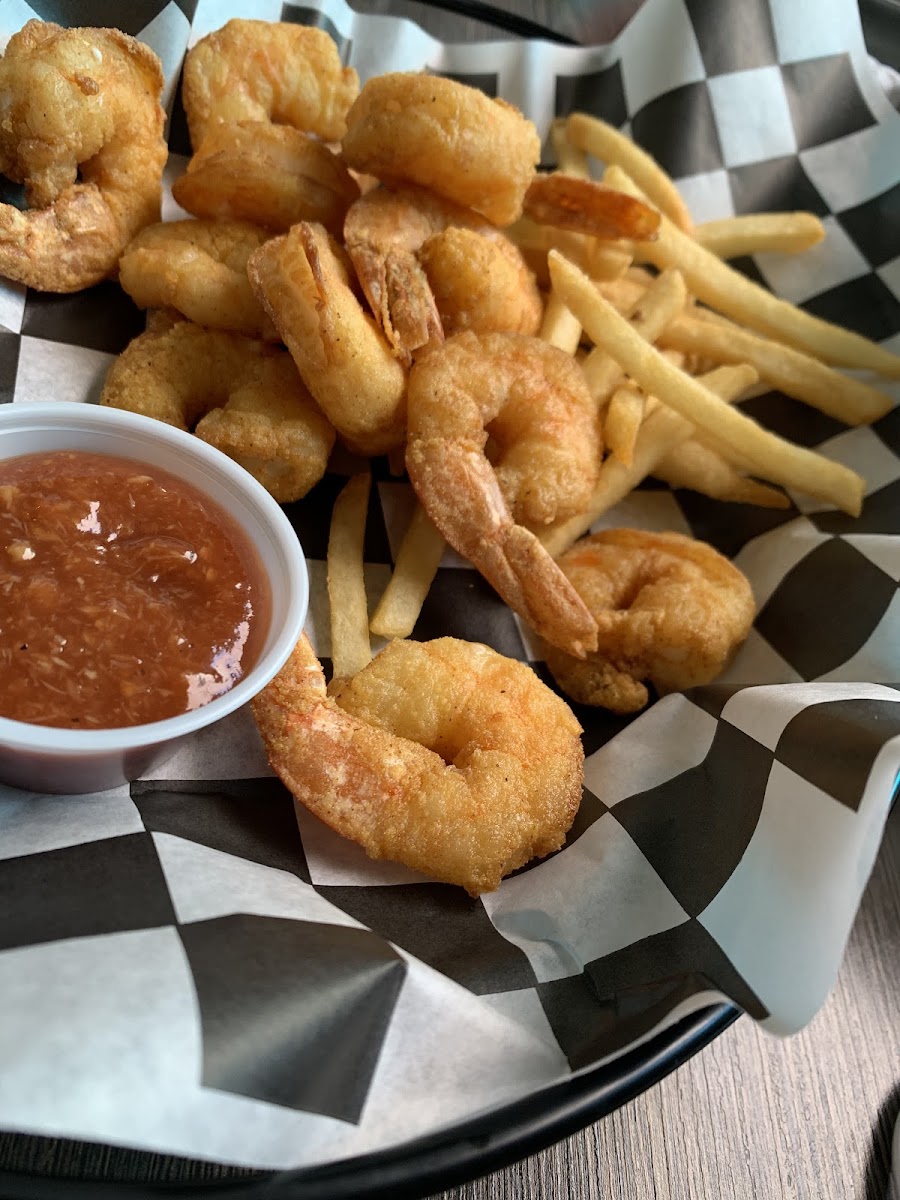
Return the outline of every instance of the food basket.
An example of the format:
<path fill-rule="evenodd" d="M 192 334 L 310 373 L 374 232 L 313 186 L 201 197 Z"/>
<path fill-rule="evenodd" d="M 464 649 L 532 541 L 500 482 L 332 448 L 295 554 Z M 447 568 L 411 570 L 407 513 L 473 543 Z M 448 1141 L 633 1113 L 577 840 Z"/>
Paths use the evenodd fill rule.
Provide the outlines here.
<path fill-rule="evenodd" d="M 586 795 L 565 848 L 478 900 L 390 865 L 371 863 L 295 807 L 268 769 L 248 713 L 239 713 L 187 747 L 161 771 L 120 791 L 74 800 L 0 793 L 0 1194 L 12 1197 L 197 1194 L 318 1198 L 423 1195 L 527 1155 L 615 1108 L 686 1060 L 744 1011 L 776 1033 L 789 1034 L 811 1018 L 830 988 L 875 855 L 900 768 L 900 537 L 900 427 L 895 414 L 855 431 L 772 392 L 747 403 L 747 411 L 776 431 L 858 468 L 868 481 L 867 503 L 858 522 L 798 495 L 786 511 L 730 506 L 648 483 L 602 522 L 694 533 L 737 560 L 752 580 L 761 612 L 748 642 L 719 683 L 659 700 L 635 720 L 575 708 L 585 729 Z M 900 121 L 868 61 L 853 0 L 833 0 L 831 22 L 813 19 L 814 3 L 780 0 L 717 6 L 689 0 L 646 0 L 608 44 L 582 49 L 549 38 L 445 45 L 408 20 L 356 14 L 340 0 L 255 5 L 251 15 L 323 26 L 364 78 L 379 71 L 427 67 L 517 102 L 545 133 L 551 116 L 581 108 L 629 129 L 679 182 L 697 220 L 768 208 L 809 208 L 825 220 L 827 241 L 801 265 L 763 255 L 738 267 L 808 310 L 900 347 L 900 240 L 890 218 L 900 184 Z M 111 282 L 71 297 L 41 296 L 7 284 L 0 293 L 6 400 L 95 399 L 111 357 L 143 328 L 143 317 Z M 37 15 L 67 24 L 114 21 L 159 52 L 169 80 L 171 184 L 189 153 L 176 87 L 185 45 L 240 11 L 224 2 L 148 3 L 94 16 L 76 4 L 43 5 Z M 447 555 L 414 634 L 480 639 L 548 677 L 525 629 L 465 562 Z M 330 506 L 354 464 L 339 457 L 312 494 L 287 509 L 309 560 L 313 595 L 309 628 L 321 658 L 329 660 L 323 572 Z M 364 557 L 373 596 L 384 586 L 412 504 L 408 486 L 375 462 Z M 33 15 L 19 2 L 0 7 L 5 35 Z M 503 15 L 467 4 L 465 13 L 503 25 Z"/>

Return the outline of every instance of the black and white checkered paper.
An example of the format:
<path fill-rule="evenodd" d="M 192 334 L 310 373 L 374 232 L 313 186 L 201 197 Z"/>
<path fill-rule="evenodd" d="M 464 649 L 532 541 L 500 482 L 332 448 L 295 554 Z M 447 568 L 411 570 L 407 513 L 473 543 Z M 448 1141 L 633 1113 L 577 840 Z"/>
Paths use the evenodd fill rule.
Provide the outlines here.
<path fill-rule="evenodd" d="M 875 855 L 900 764 L 900 422 L 895 411 L 872 428 L 852 430 L 772 393 L 745 406 L 773 429 L 861 470 L 869 482 L 864 514 L 857 522 L 797 495 L 787 512 L 727 505 L 647 485 L 601 521 L 694 533 L 733 557 L 751 579 L 761 610 L 753 633 L 725 676 L 713 686 L 660 700 L 634 721 L 585 710 L 586 782 L 583 805 L 565 848 L 478 900 L 392 864 L 374 863 L 295 806 L 268 768 L 248 710 L 199 735 L 152 777 L 116 791 L 74 798 L 0 793 L 0 1128 L 123 1144 L 269 1168 L 328 1161 L 395 1144 L 532 1091 L 617 1053 L 710 998 L 727 996 L 772 1030 L 787 1034 L 807 1022 L 826 996 Z M 739 268 L 805 308 L 900 349 L 900 123 L 866 55 L 853 0 L 647 0 L 613 45 L 580 50 L 527 42 L 442 46 L 409 21 L 358 16 L 340 0 L 279 3 L 74 3 L 2 0 L 0 26 L 8 35 L 33 14 L 67 23 L 119 24 L 162 55 L 172 102 L 170 179 L 182 171 L 189 149 L 176 86 L 184 47 L 235 14 L 314 23 L 329 30 L 360 74 L 428 67 L 514 101 L 546 132 L 553 115 L 583 108 L 628 129 L 677 178 L 697 221 L 761 209 L 810 209 L 824 218 L 827 240 L 800 259 L 760 255 Z M 112 358 L 143 325 L 142 318 L 112 282 L 72 297 L 42 296 L 6 283 L 0 289 L 0 400 L 94 399 Z M 414 634 L 480 640 L 546 674 L 526 631 L 467 563 L 448 553 Z M 326 663 L 330 654 L 323 567 L 330 508 L 352 464 L 338 456 L 325 480 L 288 511 L 310 561 L 313 595 L 308 630 Z M 384 587 L 412 505 L 410 489 L 377 466 L 365 548 L 373 598 Z"/>

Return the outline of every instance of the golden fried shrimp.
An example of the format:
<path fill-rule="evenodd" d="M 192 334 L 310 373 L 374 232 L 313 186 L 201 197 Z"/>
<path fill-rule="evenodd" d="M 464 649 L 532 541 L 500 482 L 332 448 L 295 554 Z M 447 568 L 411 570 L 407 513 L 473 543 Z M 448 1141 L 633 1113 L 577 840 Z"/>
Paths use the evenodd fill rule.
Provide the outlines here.
<path fill-rule="evenodd" d="M 182 95 L 192 146 L 196 152 L 215 124 L 245 121 L 276 123 L 314 134 L 325 140 L 340 140 L 346 129 L 346 113 L 360 90 L 357 73 L 353 69 L 342 67 L 336 45 L 324 30 L 295 24 L 234 18 L 196 43 L 185 58 Z"/>
<path fill-rule="evenodd" d="M 461 333 L 417 361 L 409 376 L 406 464 L 411 483 L 433 523 L 453 547 L 471 561 L 511 607 L 549 641 L 579 656 L 595 647 L 595 624 L 583 601 L 530 530 L 585 508 L 598 474 L 601 450 L 595 410 L 579 366 L 564 352 L 538 339 L 518 335 Z M 493 464 L 484 454 L 489 434 L 496 451 Z"/>
<path fill-rule="evenodd" d="M 281 503 L 299 499 L 322 477 L 335 437 L 334 431 L 308 394 L 289 356 L 283 349 L 237 334 L 203 328 L 185 320 L 162 332 L 141 334 L 130 343 L 110 368 L 99 403 L 150 416 L 196 434 L 240 463 Z"/>
<path fill-rule="evenodd" d="M 174 182 L 172 190 L 176 202 L 197 217 L 248 220 L 281 233 L 300 220 L 319 221 L 335 234 L 340 234 L 347 210 L 360 194 L 359 187 L 340 160 L 319 141 L 290 127 L 258 122 L 245 122 L 213 127 L 187 166 L 186 173 Z"/>
<path fill-rule="evenodd" d="M 247 262 L 251 254 L 270 236 L 268 232 L 250 223 L 235 221 L 183 220 L 149 225 L 127 246 L 119 262 L 119 283 L 140 308 L 174 308 L 193 322 L 209 328 L 223 329 L 271 340 L 279 340 L 274 327 L 253 294 L 247 275 Z"/>
<path fill-rule="evenodd" d="M 579 726 L 567 705 L 540 681 L 528 665 L 505 658 L 486 646 L 444 637 L 428 643 L 396 640 L 329 698 L 321 667 L 305 635 L 282 670 L 253 701 L 254 714 L 273 768 L 294 796 L 326 824 L 363 847 L 371 858 L 397 861 L 443 882 L 460 885 L 473 896 L 496 889 L 503 877 L 532 859 L 561 848 L 578 808 L 582 794 L 583 756 Z"/>
<path fill-rule="evenodd" d="M 473 326 L 478 333 L 509 329 L 514 332 L 536 332 L 539 315 L 531 328 L 520 330 L 523 291 L 526 305 L 541 307 L 536 287 L 518 251 L 481 216 L 424 189 L 409 187 L 392 190 L 382 187 L 366 193 L 349 208 L 344 225 L 345 246 L 369 304 L 397 356 L 408 365 L 414 352 L 425 346 L 440 344 L 446 333 Z M 459 242 L 445 240 L 449 231 L 469 233 L 466 245 L 478 255 L 477 263 L 460 262 Z M 443 296 L 452 328 L 446 331 L 437 295 Z M 495 324 L 507 314 L 513 324 Z M 494 299 L 490 293 L 493 286 L 503 290 Z M 481 326 L 477 318 L 486 311 L 487 318 Z M 423 254 L 431 266 L 427 270 L 421 261 Z M 473 276 L 476 280 L 476 293 L 470 292 Z"/>
<path fill-rule="evenodd" d="M 534 126 L 514 106 L 450 79 L 415 73 L 388 73 L 368 80 L 347 115 L 347 131 L 342 141 L 344 161 L 352 168 L 375 175 L 388 185 L 418 184 L 455 203 L 480 213 L 495 225 L 507 225 L 521 216 L 523 199 L 540 157 L 540 140 Z"/>
<path fill-rule="evenodd" d="M 71 28 L 33 19 L 11 38 L 0 62 L 0 173 L 25 186 L 28 212 L 7 204 L 0 205 L 0 274 L 43 291 L 74 293 L 113 274 L 123 248 L 142 227 L 160 218 L 162 172 L 168 152 L 163 136 L 165 115 L 160 103 L 164 75 L 158 58 L 148 47 L 115 29 Z"/>
<path fill-rule="evenodd" d="M 547 645 L 545 662 L 562 690 L 575 701 L 624 713 L 639 711 L 649 700 L 645 679 L 662 692 L 677 691 L 709 683 L 724 669 L 735 650 L 746 639 L 755 615 L 754 597 L 746 577 L 729 561 L 707 544 L 676 533 L 651 533 L 629 529 L 613 529 L 586 536 L 560 557 L 558 563 L 584 600 L 598 624 L 598 650 L 581 661 Z"/>
<path fill-rule="evenodd" d="M 659 212 L 640 200 L 593 180 L 580 178 L 560 172 L 535 176 L 524 198 L 524 215 L 537 223 L 603 239 L 619 239 L 652 240 L 656 235 L 661 220 Z"/>
<path fill-rule="evenodd" d="M 339 249 L 320 224 L 298 223 L 289 233 L 264 244 L 249 260 L 248 273 L 252 287 L 284 340 L 308 389 L 350 449 L 365 455 L 383 454 L 403 441 L 406 416 L 406 375 L 371 316 L 364 312 L 352 289 L 350 273 Z"/>

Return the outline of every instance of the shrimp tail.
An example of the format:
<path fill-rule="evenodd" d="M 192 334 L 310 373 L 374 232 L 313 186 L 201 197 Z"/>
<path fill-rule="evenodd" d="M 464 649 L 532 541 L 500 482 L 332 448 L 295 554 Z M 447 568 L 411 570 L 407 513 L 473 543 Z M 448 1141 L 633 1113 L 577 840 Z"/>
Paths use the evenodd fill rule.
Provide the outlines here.
<path fill-rule="evenodd" d="M 23 212 L 11 205 L 0 205 L 0 274 L 17 280 L 36 290 L 64 293 L 79 291 L 108 277 L 116 268 L 121 239 L 119 219 L 98 187 L 92 184 L 77 184 L 65 189 L 51 207 Z"/>
<path fill-rule="evenodd" d="M 361 286 L 372 311 L 379 322 L 396 356 L 408 367 L 416 350 L 442 343 L 444 339 L 442 324 L 427 276 L 414 255 L 400 252 L 383 253 L 365 242 L 357 241 L 347 243 L 347 249 Z"/>
<path fill-rule="evenodd" d="M 643 241 L 656 238 L 661 214 L 641 201 L 598 182 L 558 173 L 536 175 L 525 195 L 524 214 L 537 223 L 605 239 L 625 238 Z"/>

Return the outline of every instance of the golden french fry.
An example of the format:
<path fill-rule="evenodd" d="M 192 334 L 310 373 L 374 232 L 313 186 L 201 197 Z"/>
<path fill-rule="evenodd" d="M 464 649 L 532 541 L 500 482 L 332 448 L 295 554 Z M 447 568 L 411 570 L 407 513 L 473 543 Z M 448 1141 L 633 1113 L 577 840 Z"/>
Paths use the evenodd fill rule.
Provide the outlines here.
<path fill-rule="evenodd" d="M 619 461 L 628 467 L 632 463 L 634 446 L 639 428 L 645 412 L 645 398 L 642 392 L 631 385 L 627 384 L 616 389 L 613 393 L 605 410 L 603 428 L 604 440 L 609 450 Z"/>
<path fill-rule="evenodd" d="M 633 243 L 635 257 L 659 267 L 679 269 L 693 295 L 713 308 L 775 339 L 833 364 L 870 370 L 889 378 L 900 378 L 900 358 L 865 337 L 816 317 L 777 297 L 739 273 L 684 233 L 663 215 L 656 240 Z M 640 199 L 642 192 L 622 169 L 614 166 L 608 173 L 615 186 Z"/>
<path fill-rule="evenodd" d="M 655 467 L 652 474 L 672 487 L 689 489 L 722 501 L 739 502 L 772 508 L 788 508 L 790 503 L 784 493 L 740 474 L 736 468 L 713 449 L 694 438 L 689 438 L 670 450 Z"/>
<path fill-rule="evenodd" d="M 587 155 L 584 150 L 573 145 L 569 140 L 566 134 L 566 118 L 557 118 L 551 123 L 550 138 L 556 160 L 557 171 L 580 178 L 590 178 L 590 173 Z"/>
<path fill-rule="evenodd" d="M 558 297 L 551 293 L 546 305 L 539 335 L 543 340 L 573 355 L 579 347 L 582 329 L 580 324 Z"/>
<path fill-rule="evenodd" d="M 825 238 L 825 228 L 817 216 L 807 212 L 788 212 L 784 213 L 760 213 L 733 217 L 702 223 L 694 228 L 694 237 L 705 249 L 723 259 L 771 251 L 789 254 L 797 254 L 813 247 Z"/>
<path fill-rule="evenodd" d="M 724 324 L 698 317 L 703 310 L 697 309 L 692 314 L 677 317 L 659 334 L 659 344 L 690 354 L 698 354 L 720 363 L 749 362 L 770 385 L 836 419 L 852 425 L 870 423 L 884 416 L 893 406 L 892 399 L 872 386 L 839 373 L 816 359 L 785 345 L 762 338 L 733 324 Z"/>
<path fill-rule="evenodd" d="M 333 675 L 336 679 L 353 676 L 372 659 L 364 578 L 364 538 L 371 477 L 367 473 L 353 476 L 339 494 L 333 509 L 327 552 L 327 588 L 330 606 Z"/>
<path fill-rule="evenodd" d="M 616 279 L 626 271 L 632 262 L 631 254 L 621 246 L 576 233 L 543 226 L 524 217 L 503 231 L 518 246 L 530 269 L 534 272 L 539 284 L 547 287 L 549 279 L 546 257 L 550 249 L 556 248 L 578 264 L 594 279 Z"/>
<path fill-rule="evenodd" d="M 695 429 L 692 423 L 661 403 L 643 422 L 637 436 L 631 466 L 627 467 L 611 457 L 604 461 L 589 507 L 584 513 L 546 527 L 537 536 L 552 556 L 557 557 L 584 535 L 602 514 L 625 498 L 654 468 L 672 447 L 693 436 Z M 717 368 L 702 378 L 704 386 L 723 400 L 729 402 L 739 397 L 758 377 L 752 367 L 742 365 Z"/>
<path fill-rule="evenodd" d="M 585 151 L 607 165 L 613 164 L 622 167 L 637 183 L 654 205 L 680 228 L 689 234 L 694 227 L 689 212 L 673 181 L 652 157 L 612 126 L 596 118 L 583 113 L 573 113 L 566 120 L 566 134 L 571 144 Z"/>
<path fill-rule="evenodd" d="M 754 473 L 767 480 L 800 490 L 811 496 L 830 503 L 856 517 L 861 510 L 865 487 L 862 477 L 845 466 L 778 437 L 742 413 L 726 406 L 696 379 L 672 366 L 654 346 L 648 344 L 600 294 L 584 273 L 553 251 L 547 256 L 554 288 L 581 323 L 590 338 L 609 353 L 638 385 L 703 430 L 718 449 L 731 450 L 752 464 Z"/>
<path fill-rule="evenodd" d="M 421 505 L 417 504 L 399 550 L 394 571 L 369 625 L 372 632 L 387 638 L 406 638 L 412 633 L 438 568 L 445 545 L 444 539 L 434 526 Z"/>
<path fill-rule="evenodd" d="M 628 310 L 628 317 L 635 332 L 648 341 L 656 341 L 669 322 L 683 310 L 687 297 L 684 282 L 679 273 L 666 271 L 654 280 L 650 287 L 642 291 Z M 622 368 L 598 343 L 582 364 L 589 389 L 598 405 L 604 403 L 622 377 Z"/>

